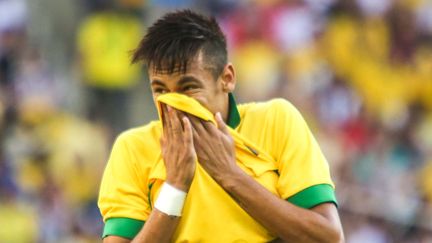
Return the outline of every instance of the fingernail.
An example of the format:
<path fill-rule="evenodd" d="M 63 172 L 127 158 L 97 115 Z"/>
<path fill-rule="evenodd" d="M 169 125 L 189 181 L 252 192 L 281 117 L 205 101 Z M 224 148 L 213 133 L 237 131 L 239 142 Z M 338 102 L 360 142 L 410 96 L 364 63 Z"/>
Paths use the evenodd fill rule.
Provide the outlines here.
<path fill-rule="evenodd" d="M 218 118 L 221 122 L 222 118 L 220 112 L 217 112 L 216 114 L 217 120 Z"/>

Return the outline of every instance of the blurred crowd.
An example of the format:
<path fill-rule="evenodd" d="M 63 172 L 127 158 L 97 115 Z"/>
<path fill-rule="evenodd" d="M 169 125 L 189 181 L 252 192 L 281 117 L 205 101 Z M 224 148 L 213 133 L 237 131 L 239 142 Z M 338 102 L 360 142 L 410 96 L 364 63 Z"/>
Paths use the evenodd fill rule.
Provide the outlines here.
<path fill-rule="evenodd" d="M 144 34 L 147 26 L 163 13 L 171 9 L 191 8 L 216 16 L 228 38 L 230 59 L 236 67 L 238 82 L 236 97 L 239 102 L 259 101 L 282 96 L 294 104 L 306 118 L 331 166 L 347 242 L 432 242 L 432 131 L 432 0 L 213 0 L 164 0 L 160 1 L 124 0 L 59 1 L 55 0 L 0 0 L 0 242 L 99 242 L 103 224 L 96 204 L 100 180 L 113 140 L 122 131 L 157 118 L 152 102 L 144 69 L 129 64 L 130 53 Z"/>

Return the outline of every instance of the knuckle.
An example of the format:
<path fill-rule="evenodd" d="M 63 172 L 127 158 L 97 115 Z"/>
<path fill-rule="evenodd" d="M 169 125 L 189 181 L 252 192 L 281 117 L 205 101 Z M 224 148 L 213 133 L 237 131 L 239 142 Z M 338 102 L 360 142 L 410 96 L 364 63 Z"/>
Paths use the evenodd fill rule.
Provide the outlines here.
<path fill-rule="evenodd" d="M 173 135 L 178 137 L 182 135 L 182 131 L 179 129 L 174 129 L 173 131 Z"/>

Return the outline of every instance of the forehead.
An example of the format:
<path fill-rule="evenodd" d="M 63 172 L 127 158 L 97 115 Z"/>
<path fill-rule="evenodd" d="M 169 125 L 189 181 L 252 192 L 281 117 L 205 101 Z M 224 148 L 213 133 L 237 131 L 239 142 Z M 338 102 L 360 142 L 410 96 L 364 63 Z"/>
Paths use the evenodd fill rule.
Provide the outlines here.
<path fill-rule="evenodd" d="M 163 67 L 161 71 L 157 69 L 151 64 L 148 69 L 148 73 L 150 80 L 169 81 L 179 80 L 182 76 L 192 76 L 203 81 L 209 80 L 213 80 L 212 72 L 211 71 L 211 67 L 203 61 L 202 55 L 197 55 L 197 57 L 189 61 L 189 62 L 184 73 L 177 69 L 171 73 L 167 72 Z"/>

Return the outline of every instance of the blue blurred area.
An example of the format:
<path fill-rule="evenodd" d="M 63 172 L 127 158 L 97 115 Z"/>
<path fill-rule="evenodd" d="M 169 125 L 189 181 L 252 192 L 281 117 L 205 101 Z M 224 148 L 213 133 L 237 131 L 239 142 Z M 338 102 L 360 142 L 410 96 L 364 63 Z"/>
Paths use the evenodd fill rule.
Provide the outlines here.
<path fill-rule="evenodd" d="M 113 140 L 120 131 L 157 119 L 144 69 L 129 64 L 130 51 L 134 49 L 150 24 L 163 13 L 172 9 L 189 7 L 217 17 L 228 39 L 230 58 L 236 68 L 238 79 L 236 98 L 242 102 L 265 100 L 275 97 L 284 97 L 297 106 L 307 120 L 331 166 L 347 242 L 432 242 L 432 109 L 432 2 L 428 0 L 299 0 L 283 1 L 279 0 L 155 1 L 125 0 L 110 1 L 0 0 L 0 242 L 99 242 L 103 225 L 96 205 L 99 183 Z"/>

